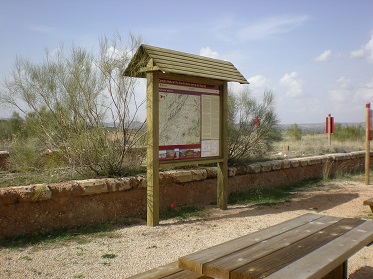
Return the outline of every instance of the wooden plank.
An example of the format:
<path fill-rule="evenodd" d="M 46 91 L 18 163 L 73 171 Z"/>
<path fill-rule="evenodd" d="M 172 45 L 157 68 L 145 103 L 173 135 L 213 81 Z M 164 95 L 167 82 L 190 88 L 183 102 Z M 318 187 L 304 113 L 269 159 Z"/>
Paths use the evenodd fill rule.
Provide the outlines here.
<path fill-rule="evenodd" d="M 147 53 L 154 55 L 159 54 L 163 56 L 175 56 L 182 57 L 187 60 L 190 59 L 190 60 L 194 59 L 199 61 L 203 61 L 206 63 L 208 62 L 217 64 L 218 65 L 230 64 L 230 62 L 222 60 L 212 58 L 193 54 L 178 51 L 157 47 L 146 45 L 142 45 Z"/>
<path fill-rule="evenodd" d="M 207 279 L 212 277 L 208 277 L 188 271 L 180 269 L 177 262 L 174 262 L 169 264 L 152 269 L 147 271 L 127 278 L 128 279 L 149 279 L 151 278 L 156 279 L 165 278 L 169 279 L 176 278 L 182 279 L 180 278 L 187 279 Z"/>
<path fill-rule="evenodd" d="M 160 168 L 170 168 L 182 166 L 199 165 L 216 163 L 223 162 L 223 159 L 219 158 L 214 158 L 212 159 L 201 159 L 195 160 L 197 159 L 192 160 L 178 161 L 161 161 L 159 162 L 160 166 Z"/>
<path fill-rule="evenodd" d="M 144 67 L 139 70 L 139 72 L 145 72 L 158 71 L 160 70 L 158 66 L 155 66 L 151 67 Z"/>
<path fill-rule="evenodd" d="M 128 279 L 138 279 L 157 278 L 163 278 L 163 277 L 177 273 L 178 273 L 183 270 L 179 268 L 178 267 L 178 262 L 174 262 L 169 264 L 152 269 L 134 276 L 128 277 Z"/>
<path fill-rule="evenodd" d="M 254 256 L 258 259 L 232 271 L 231 278 L 255 278 L 266 277 L 293 262 L 316 250 L 330 242 L 364 222 L 363 220 L 347 218 L 339 221 L 328 226 L 321 227 L 316 230 L 313 229 L 309 234 L 303 232 L 296 232 L 285 240 L 292 244 L 283 247 L 262 257 Z M 293 232 L 290 232 L 286 235 L 290 235 Z"/>
<path fill-rule="evenodd" d="M 147 147 L 147 226 L 155 226 L 159 224 L 159 72 L 148 72 L 147 75 Z M 153 67 L 154 65 L 151 59 L 146 67 Z"/>
<path fill-rule="evenodd" d="M 208 79 L 200 77 L 192 76 L 188 76 L 180 74 L 170 73 L 160 73 L 159 77 L 163 79 L 168 79 L 189 82 L 206 84 L 211 85 L 215 85 L 222 86 L 224 83 L 224 81 L 215 79 Z"/>
<path fill-rule="evenodd" d="M 285 278 L 290 279 L 316 279 L 321 278 L 336 268 L 358 251 L 373 241 L 373 221 L 365 221 L 365 222 L 334 240 L 287 266 L 275 273 L 265 278 L 268 279 L 281 279 Z"/>
<path fill-rule="evenodd" d="M 238 79 L 243 79 L 242 76 L 233 65 L 220 65 L 218 66 L 207 63 L 202 63 L 199 61 L 193 61 L 180 59 L 177 57 L 163 57 L 157 56 L 152 56 L 155 60 L 156 65 L 163 69 L 183 69 L 188 70 L 193 69 L 199 72 L 205 72 L 212 71 L 216 74 L 221 76 L 225 75 L 227 78 L 232 77 Z"/>
<path fill-rule="evenodd" d="M 287 262 L 281 254 L 281 250 L 293 245 L 293 243 L 297 243 L 303 239 L 318 233 L 319 231 L 327 228 L 340 220 L 334 217 L 327 217 L 319 218 L 316 222 L 310 222 L 273 237 L 260 242 L 256 244 L 227 255 L 214 261 L 207 263 L 203 266 L 203 273 L 209 276 L 221 278 L 228 278 L 229 274 L 240 279 L 240 275 L 245 274 L 244 278 L 259 278 L 265 274 L 268 268 L 277 265 L 276 260 L 286 264 Z"/>
<path fill-rule="evenodd" d="M 226 242 L 179 258 L 179 267 L 202 274 L 202 267 L 204 264 L 220 258 L 226 255 L 266 240 L 277 235 L 311 222 L 317 222 L 322 216 L 315 214 L 306 214 L 284 222 L 262 230 Z"/>
<path fill-rule="evenodd" d="M 242 83 L 248 83 L 246 79 L 241 74 L 234 66 L 233 64 L 227 61 L 219 60 L 186 53 L 165 49 L 143 45 L 143 46 L 150 57 L 154 58 L 156 65 L 160 67 L 162 71 L 184 74 L 184 75 L 201 76 L 209 78 L 222 79 L 228 81 L 236 81 Z"/>

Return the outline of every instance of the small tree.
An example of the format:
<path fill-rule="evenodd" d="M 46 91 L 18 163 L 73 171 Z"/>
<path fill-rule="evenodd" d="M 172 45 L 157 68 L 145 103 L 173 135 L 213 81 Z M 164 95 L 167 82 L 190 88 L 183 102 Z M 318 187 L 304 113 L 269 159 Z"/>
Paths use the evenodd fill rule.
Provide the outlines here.
<path fill-rule="evenodd" d="M 278 125 L 279 121 L 274 109 L 275 102 L 273 92 L 268 90 L 264 92 L 263 99 L 261 103 L 256 100 L 250 93 L 246 86 L 238 95 L 229 92 L 228 101 L 228 141 L 229 159 L 232 163 L 241 160 L 261 156 L 272 149 L 272 144 L 281 139 L 281 133 Z"/>
<path fill-rule="evenodd" d="M 366 136 L 365 132 L 366 134 L 365 128 L 360 125 L 352 126 L 342 126 L 342 124 L 336 122 L 335 127 L 335 132 L 333 136 L 334 139 L 343 142 L 350 140 L 359 141 L 364 141 Z"/>
<path fill-rule="evenodd" d="M 130 36 L 127 46 L 123 45 L 120 35 L 110 40 L 105 37 L 101 40 L 98 55 L 79 47 L 73 46 L 68 52 L 62 47 L 53 54 L 46 51 L 45 59 L 40 65 L 23 58 L 17 58 L 11 78 L 4 80 L 4 88 L 0 94 L 0 100 L 17 108 L 27 116 L 26 122 L 43 144 L 45 149 L 61 150 L 69 163 L 73 167 L 88 167 L 98 174 L 113 175 L 124 175 L 131 165 L 139 165 L 139 159 L 134 163 L 134 158 L 141 158 L 132 154 L 133 149 L 142 131 L 141 126 L 134 129 L 132 123 L 137 120 L 137 113 L 143 102 L 138 103 L 134 94 L 136 80 L 121 75 L 140 43 L 140 39 Z M 106 122 L 112 122 L 114 127 L 111 131 L 107 128 Z"/>
<path fill-rule="evenodd" d="M 298 126 L 297 124 L 293 124 L 287 129 L 286 133 L 291 139 L 296 140 L 301 140 L 302 136 L 302 131 Z"/>

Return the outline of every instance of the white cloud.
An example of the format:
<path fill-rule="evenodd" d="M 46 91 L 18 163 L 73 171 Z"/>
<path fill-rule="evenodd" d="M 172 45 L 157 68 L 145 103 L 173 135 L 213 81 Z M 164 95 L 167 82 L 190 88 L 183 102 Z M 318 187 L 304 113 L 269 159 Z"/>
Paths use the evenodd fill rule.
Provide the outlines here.
<path fill-rule="evenodd" d="M 320 62 L 324 62 L 328 60 L 331 55 L 331 50 L 326 50 L 318 56 L 314 58 L 315 61 Z"/>
<path fill-rule="evenodd" d="M 373 77 L 369 82 L 360 84 L 354 84 L 351 79 L 342 77 L 337 80 L 335 87 L 328 91 L 333 101 L 347 104 L 345 106 L 350 106 L 354 102 L 370 102 L 373 98 Z"/>
<path fill-rule="evenodd" d="M 365 102 L 371 102 L 373 99 L 373 79 L 372 77 L 371 81 L 360 86 L 357 90 L 357 95 L 359 99 Z"/>
<path fill-rule="evenodd" d="M 201 48 L 199 52 L 201 56 L 202 56 L 218 59 L 220 55 L 219 54 L 218 52 L 214 51 L 209 47 L 204 47 L 202 48 Z"/>
<path fill-rule="evenodd" d="M 284 17 L 278 17 L 268 18 L 261 21 L 240 29 L 237 34 L 240 39 L 245 40 L 251 40 L 264 39 L 270 37 L 274 35 L 287 33 L 303 25 L 310 18 L 306 16 Z"/>
<path fill-rule="evenodd" d="M 340 77 L 336 82 L 335 86 L 328 91 L 330 99 L 327 103 L 331 106 L 333 113 L 338 113 L 346 119 L 344 121 L 359 121 L 363 121 L 365 114 L 365 104 L 372 101 L 373 97 L 373 77 L 369 82 L 356 83 L 352 80 L 345 77 Z"/>
<path fill-rule="evenodd" d="M 257 75 L 248 79 L 249 83 L 250 83 L 250 87 L 254 87 L 259 88 L 267 87 L 269 83 L 269 80 L 263 76 L 261 75 Z"/>
<path fill-rule="evenodd" d="M 337 80 L 336 86 L 330 90 L 329 91 L 330 97 L 331 95 L 332 102 L 337 102 L 342 103 L 347 101 L 351 101 L 352 96 L 351 92 L 352 90 L 351 79 L 345 78 L 346 77 L 342 77 Z"/>
<path fill-rule="evenodd" d="M 360 49 L 350 52 L 352 53 L 350 54 L 352 58 L 365 58 L 371 63 L 373 63 L 373 35 L 371 35 L 371 39 L 369 40 L 367 44 L 363 45 Z"/>
<path fill-rule="evenodd" d="M 301 95 L 302 93 L 302 82 L 298 77 L 298 76 L 297 72 L 293 72 L 289 74 L 287 72 L 280 80 L 280 84 L 288 88 L 288 90 L 286 94 L 291 97 L 297 97 Z"/>

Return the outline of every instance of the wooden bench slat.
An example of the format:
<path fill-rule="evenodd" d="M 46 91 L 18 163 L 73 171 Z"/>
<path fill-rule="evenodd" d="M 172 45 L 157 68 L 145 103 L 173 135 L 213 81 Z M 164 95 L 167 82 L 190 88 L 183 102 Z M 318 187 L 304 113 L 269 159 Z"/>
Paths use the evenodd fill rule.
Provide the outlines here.
<path fill-rule="evenodd" d="M 179 279 L 208 279 L 212 277 L 208 277 L 189 271 L 180 269 L 178 266 L 178 262 L 177 261 L 166 265 L 158 267 L 155 268 L 139 274 L 126 278 L 129 279 L 162 279 L 160 278 L 174 279 L 178 278 Z"/>
<path fill-rule="evenodd" d="M 271 255 L 279 250 L 289 246 L 290 243 L 294 243 L 314 234 L 319 231 L 328 227 L 340 221 L 343 218 L 331 217 L 327 216 L 319 219 L 314 222 L 310 222 L 291 230 L 287 231 L 287 232 L 265 240 L 248 247 L 236 253 L 227 255 L 216 260 L 206 263 L 203 267 L 203 273 L 213 277 L 226 277 L 234 270 L 242 268 L 245 269 L 245 265 L 251 263 L 264 257 L 270 250 Z M 273 264 L 265 262 L 264 265 L 265 268 Z M 263 269 L 258 266 L 259 271 Z M 242 246 L 247 246 L 245 242 Z M 268 256 L 270 257 L 272 260 L 272 256 Z"/>
<path fill-rule="evenodd" d="M 265 279 L 281 279 L 285 278 L 290 279 L 316 279 L 321 278 L 326 275 L 339 266 L 355 253 L 373 241 L 373 237 L 372 233 L 373 229 L 373 222 L 367 221 L 331 242 L 305 256 L 267 277 Z"/>
<path fill-rule="evenodd" d="M 346 218 L 323 229 L 309 235 L 310 236 L 303 237 L 298 241 L 290 241 L 292 244 L 265 256 L 249 264 L 249 266 L 244 266 L 233 271 L 232 274 L 241 274 L 241 276 L 246 276 L 246 278 L 259 278 L 262 276 L 266 277 L 297 260 L 314 251 L 339 237 L 347 232 L 363 223 L 365 221 L 356 219 Z"/>
<path fill-rule="evenodd" d="M 194 272 L 202 274 L 203 272 L 203 264 L 216 260 L 226 255 L 234 252 L 238 249 L 244 249 L 242 242 L 247 247 L 257 243 L 261 242 L 274 236 L 280 233 L 285 232 L 294 228 L 299 227 L 307 223 L 315 221 L 323 217 L 315 214 L 306 214 L 290 220 L 289 220 L 271 227 L 238 238 L 194 253 L 184 256 L 179 259 L 179 266 L 183 269 L 190 270 Z M 220 253 L 215 253 L 217 249 Z M 342 219 L 340 218 L 335 220 Z"/>

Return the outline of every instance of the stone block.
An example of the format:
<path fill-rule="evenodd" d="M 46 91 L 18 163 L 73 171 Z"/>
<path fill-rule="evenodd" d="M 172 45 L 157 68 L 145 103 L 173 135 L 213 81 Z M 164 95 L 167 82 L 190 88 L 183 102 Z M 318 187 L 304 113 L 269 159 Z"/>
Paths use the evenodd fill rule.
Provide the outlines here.
<path fill-rule="evenodd" d="M 241 166 L 237 166 L 236 169 L 236 175 L 244 175 L 248 173 L 248 168 L 247 166 L 239 165 Z"/>
<path fill-rule="evenodd" d="M 83 195 L 90 195 L 104 193 L 108 192 L 108 188 L 104 179 L 88 179 L 86 180 L 82 180 L 76 181 L 76 185 L 77 183 L 83 190 L 82 196 Z"/>
<path fill-rule="evenodd" d="M 134 178 L 134 182 L 135 182 L 137 187 L 142 188 L 146 188 L 147 186 L 147 181 L 145 176 L 139 175 Z"/>
<path fill-rule="evenodd" d="M 0 205 L 11 204 L 17 203 L 19 200 L 19 196 L 15 189 L 9 188 L 3 188 L 5 189 L 0 189 Z"/>
<path fill-rule="evenodd" d="M 276 161 L 271 161 L 272 166 L 272 170 L 280 170 L 282 167 L 282 160 L 274 160 Z"/>
<path fill-rule="evenodd" d="M 44 184 L 37 184 L 39 185 L 34 185 L 33 190 L 34 190 L 33 201 L 38 201 L 47 200 L 51 199 L 52 195 L 52 192 L 48 185 Z"/>
<path fill-rule="evenodd" d="M 340 153 L 342 154 L 337 154 L 339 155 L 335 156 L 336 161 L 340 161 L 349 160 L 351 159 L 351 155 L 348 153 Z"/>
<path fill-rule="evenodd" d="M 267 172 L 272 170 L 272 164 L 269 160 L 269 162 L 262 162 L 260 163 L 261 167 L 261 171 L 263 172 Z"/>
<path fill-rule="evenodd" d="M 305 159 L 303 158 L 298 160 L 300 166 L 304 167 L 308 165 L 308 159 Z"/>
<path fill-rule="evenodd" d="M 350 152 L 351 158 L 365 158 L 365 153 L 367 152 L 363 151 L 353 151 L 355 152 Z"/>
<path fill-rule="evenodd" d="M 51 199 L 52 195 L 52 192 L 48 185 L 44 184 L 37 184 L 35 185 L 23 186 L 17 187 L 13 187 L 9 188 L 12 189 L 18 196 L 18 202 L 32 202 L 46 200 Z"/>
<path fill-rule="evenodd" d="M 295 168 L 299 167 L 300 163 L 298 159 L 291 159 L 289 160 L 291 167 Z"/>
<path fill-rule="evenodd" d="M 320 156 L 314 156 L 312 157 L 308 157 L 307 159 L 308 165 L 311 165 L 320 164 L 322 160 L 322 157 Z"/>
<path fill-rule="evenodd" d="M 107 185 L 108 191 L 113 191 L 113 192 L 117 191 L 121 191 L 130 190 L 132 187 L 131 183 L 131 179 L 130 177 L 126 177 L 124 178 L 116 178 L 118 179 L 112 178 L 106 179 L 106 183 Z"/>
<path fill-rule="evenodd" d="M 282 160 L 282 168 L 285 169 L 292 167 L 291 166 L 291 164 L 289 160 Z"/>
<path fill-rule="evenodd" d="M 217 177 L 218 169 L 217 167 L 209 167 L 205 168 L 205 169 L 207 173 L 207 178 L 215 178 Z"/>
<path fill-rule="evenodd" d="M 193 181 L 197 181 L 204 180 L 207 178 L 207 173 L 206 169 L 199 169 L 197 170 L 192 170 L 191 172 Z"/>
<path fill-rule="evenodd" d="M 169 173 L 173 180 L 173 182 L 178 183 L 184 183 L 193 181 L 193 179 L 191 171 L 182 171 L 176 170 L 174 171 L 170 171 Z"/>
<path fill-rule="evenodd" d="M 248 173 L 257 173 L 261 172 L 261 165 L 259 163 L 256 163 L 248 165 Z"/>

